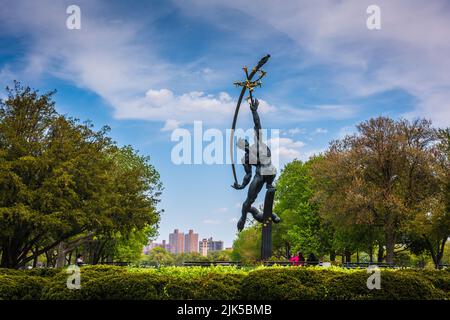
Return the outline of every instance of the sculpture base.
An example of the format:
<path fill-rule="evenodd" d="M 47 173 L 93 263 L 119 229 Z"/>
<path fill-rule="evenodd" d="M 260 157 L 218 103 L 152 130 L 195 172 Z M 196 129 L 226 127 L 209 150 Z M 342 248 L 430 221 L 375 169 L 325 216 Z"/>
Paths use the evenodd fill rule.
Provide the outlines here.
<path fill-rule="evenodd" d="M 274 200 L 275 188 L 268 188 L 265 196 L 262 229 L 262 235 L 261 256 L 261 260 L 265 261 L 269 259 L 272 255 L 272 216 L 273 204 Z"/>

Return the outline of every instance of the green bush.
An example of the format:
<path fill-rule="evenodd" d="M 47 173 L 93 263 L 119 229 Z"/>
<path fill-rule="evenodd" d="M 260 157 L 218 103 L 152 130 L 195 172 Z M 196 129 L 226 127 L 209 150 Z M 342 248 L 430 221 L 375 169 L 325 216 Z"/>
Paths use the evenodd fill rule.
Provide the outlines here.
<path fill-rule="evenodd" d="M 5 275 L 10 275 L 21 276 L 25 274 L 24 272 L 26 271 L 22 270 L 12 269 L 4 268 L 0 268 L 0 276 Z"/>
<path fill-rule="evenodd" d="M 381 290 L 368 290 L 367 285 L 368 274 L 365 270 L 351 270 L 339 268 L 301 267 L 260 267 L 253 269 L 241 269 L 230 267 L 174 267 L 152 268 L 131 268 L 108 266 L 87 266 L 81 268 L 81 290 L 71 290 L 67 288 L 67 279 L 69 275 L 65 269 L 50 269 L 18 270 L 0 269 L 0 299 L 38 299 L 55 300 L 80 299 L 84 300 L 111 299 L 191 299 L 195 300 L 218 299 L 250 299 L 265 300 L 322 299 L 339 300 L 384 299 L 390 300 L 397 299 L 450 299 L 450 270 L 421 270 L 415 269 L 381 270 Z"/>
<path fill-rule="evenodd" d="M 407 273 L 401 270 L 381 270 L 380 290 L 367 288 L 367 279 L 370 275 L 364 270 L 360 270 L 349 273 L 338 274 L 328 279 L 326 286 L 328 289 L 328 299 L 336 300 L 349 299 L 366 299 L 389 300 L 402 300 L 400 299 L 417 300 L 441 299 L 446 298 L 442 290 L 435 288 L 431 282 L 425 278 L 417 276 L 416 274 Z"/>
<path fill-rule="evenodd" d="M 153 300 L 158 299 L 162 290 L 164 283 L 163 277 L 154 274 L 150 276 L 143 273 L 128 273 L 126 274 L 108 275 L 89 280 L 84 285 L 81 291 L 82 297 L 83 299 L 96 300 L 113 300 L 117 299 L 128 300 Z"/>
<path fill-rule="evenodd" d="M 287 300 L 312 299 L 319 297 L 313 287 L 311 287 L 302 282 L 298 276 L 299 274 L 290 269 L 276 268 L 278 269 L 263 269 L 252 271 L 243 281 L 241 289 L 242 299 L 263 300 Z"/>
<path fill-rule="evenodd" d="M 61 269 L 51 268 L 36 268 L 32 269 L 23 271 L 28 275 L 42 277 L 53 277 L 62 272 L 62 270 Z"/>
<path fill-rule="evenodd" d="M 0 275 L 0 300 L 38 300 L 41 298 L 43 290 L 47 284 L 47 279 L 39 277 L 23 275 Z"/>
<path fill-rule="evenodd" d="M 203 277 L 198 277 L 190 279 L 172 278 L 168 281 L 164 288 L 163 294 L 160 298 L 175 300 L 203 300 L 214 299 L 225 300 L 238 299 L 240 295 L 240 284 L 245 277 L 243 274 L 225 274 L 211 273 Z"/>

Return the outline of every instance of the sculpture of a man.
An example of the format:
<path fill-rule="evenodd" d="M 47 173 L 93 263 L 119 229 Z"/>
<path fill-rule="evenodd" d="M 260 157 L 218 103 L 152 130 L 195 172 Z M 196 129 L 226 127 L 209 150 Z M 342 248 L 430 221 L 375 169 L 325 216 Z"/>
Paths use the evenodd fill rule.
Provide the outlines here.
<path fill-rule="evenodd" d="M 242 184 L 233 183 L 232 187 L 238 190 L 243 189 L 250 183 L 248 191 L 247 197 L 242 206 L 242 214 L 237 226 L 239 232 L 244 228 L 248 213 L 252 214 L 255 220 L 259 222 L 263 222 L 263 214 L 256 208 L 252 206 L 265 183 L 267 189 L 274 188 L 273 184 L 277 171 L 271 161 L 271 152 L 268 146 L 262 140 L 262 129 L 260 119 L 257 110 L 260 102 L 257 99 L 250 98 L 250 107 L 252 114 L 254 123 L 255 141 L 251 146 L 248 141 L 240 138 L 237 143 L 238 148 L 244 150 L 245 154 L 242 159 L 242 163 L 244 167 L 245 173 Z M 278 224 L 281 220 L 276 214 L 272 213 L 272 221 Z M 250 184 L 252 176 L 252 165 L 256 168 L 253 179 Z"/>

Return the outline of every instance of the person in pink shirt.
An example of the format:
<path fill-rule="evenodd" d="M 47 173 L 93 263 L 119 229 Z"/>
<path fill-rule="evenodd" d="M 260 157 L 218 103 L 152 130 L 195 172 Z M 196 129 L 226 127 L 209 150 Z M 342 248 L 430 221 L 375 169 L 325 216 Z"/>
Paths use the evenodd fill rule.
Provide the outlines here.
<path fill-rule="evenodd" d="M 297 266 L 299 262 L 299 256 L 297 255 L 293 256 L 292 256 L 289 261 L 291 262 L 291 265 L 293 265 Z"/>

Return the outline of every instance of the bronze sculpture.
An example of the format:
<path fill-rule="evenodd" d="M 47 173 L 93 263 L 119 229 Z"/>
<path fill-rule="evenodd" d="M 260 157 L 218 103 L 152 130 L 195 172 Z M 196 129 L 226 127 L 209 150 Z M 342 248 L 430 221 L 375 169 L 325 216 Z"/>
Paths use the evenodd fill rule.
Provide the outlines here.
<path fill-rule="evenodd" d="M 241 184 L 238 183 L 233 160 L 233 148 L 231 144 L 231 151 L 233 175 L 235 181 L 232 187 L 238 190 L 243 189 L 250 183 L 248 191 L 247 197 L 242 206 L 241 217 L 237 223 L 238 232 L 244 228 L 248 213 L 252 214 L 255 220 L 263 224 L 263 231 L 261 256 L 264 261 L 271 256 L 271 224 L 281 222 L 280 218 L 272 212 L 274 194 L 275 190 L 273 184 L 276 174 L 276 170 L 271 161 L 271 152 L 269 148 L 262 140 L 262 128 L 260 119 L 257 110 L 260 102 L 252 96 L 254 88 L 261 85 L 261 79 L 267 74 L 259 69 L 269 60 L 270 54 L 261 59 L 249 75 L 246 67 L 243 68 L 247 79 L 243 82 L 235 82 L 235 85 L 243 87 L 238 101 L 233 121 L 231 137 L 232 142 L 239 109 L 244 94 L 247 88 L 249 91 L 249 96 L 248 100 L 252 114 L 254 124 L 255 142 L 251 145 L 247 140 L 239 139 L 237 143 L 238 148 L 244 150 L 245 154 L 242 160 L 245 172 L 246 173 Z M 267 191 L 266 192 L 263 214 L 256 208 L 252 206 L 265 183 Z M 260 71 L 260 76 L 255 80 L 252 81 L 253 76 Z M 255 166 L 255 173 L 252 181 L 252 166 Z"/>

